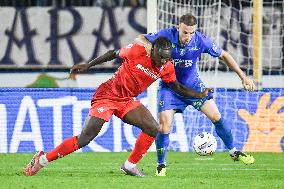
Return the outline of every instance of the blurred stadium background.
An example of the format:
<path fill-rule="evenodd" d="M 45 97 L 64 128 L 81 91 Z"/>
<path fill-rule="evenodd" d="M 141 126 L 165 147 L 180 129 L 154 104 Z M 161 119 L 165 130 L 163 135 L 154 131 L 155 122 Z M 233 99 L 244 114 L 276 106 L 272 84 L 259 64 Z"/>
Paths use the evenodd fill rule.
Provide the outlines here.
<path fill-rule="evenodd" d="M 107 50 L 120 48 L 132 42 L 137 35 L 174 25 L 180 15 L 190 12 L 196 15 L 198 19 L 199 30 L 209 36 L 222 48 L 230 52 L 245 72 L 252 77 L 258 85 L 259 90 L 251 93 L 244 91 L 238 77 L 221 62 L 207 55 L 202 56 L 199 63 L 200 73 L 206 85 L 215 88 L 215 98 L 222 114 L 232 125 L 236 146 L 244 151 L 259 152 L 284 152 L 284 117 L 283 113 L 284 101 L 284 26 L 284 4 L 282 0 L 242 0 L 238 1 L 230 0 L 160 0 L 156 1 L 136 0 L 83 0 L 79 1 L 71 0 L 1 0 L 0 5 L 0 126 L 0 153 L 33 152 L 39 150 L 49 151 L 66 138 L 80 133 L 82 125 L 90 104 L 90 98 L 96 87 L 112 76 L 120 62 L 108 62 L 93 69 L 89 74 L 69 76 L 69 69 L 72 65 L 88 61 L 100 55 Z M 131 126 L 122 122 L 114 116 L 103 128 L 99 136 L 81 151 L 86 152 L 123 152 L 132 148 L 139 131 Z M 202 131 L 208 131 L 215 135 L 213 126 L 203 115 L 189 107 L 184 114 L 177 114 L 171 136 L 170 150 L 183 152 L 192 151 L 192 142 L 193 136 Z M 140 100 L 155 113 L 156 106 L 155 85 L 149 91 L 139 95 Z M 225 151 L 224 146 L 218 138 L 218 151 Z"/>

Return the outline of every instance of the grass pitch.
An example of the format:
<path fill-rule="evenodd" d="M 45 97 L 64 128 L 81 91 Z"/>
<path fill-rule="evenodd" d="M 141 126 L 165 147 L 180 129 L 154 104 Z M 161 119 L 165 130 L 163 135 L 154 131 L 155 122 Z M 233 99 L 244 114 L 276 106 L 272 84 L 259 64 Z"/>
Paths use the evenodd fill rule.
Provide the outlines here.
<path fill-rule="evenodd" d="M 284 153 L 256 153 L 252 154 L 256 160 L 255 164 L 251 165 L 245 165 L 239 162 L 233 162 L 228 155 L 228 153 L 217 153 L 209 158 L 203 158 L 193 153 L 188 153 L 168 152 L 168 158 L 167 177 L 158 177 L 154 176 L 156 166 L 155 159 L 155 153 L 148 153 L 138 165 L 139 168 L 142 168 L 147 175 L 145 178 L 138 178 L 124 175 L 119 171 L 120 165 L 128 158 L 129 153 L 86 153 L 72 154 L 64 158 L 57 160 L 42 170 L 36 175 L 32 177 L 27 177 L 22 174 L 22 169 L 32 158 L 33 154 L 0 154 L 0 189 L 17 188 L 28 189 L 32 188 L 65 189 L 63 188 L 73 189 L 98 188 L 102 189 L 115 188 L 156 189 L 160 188 L 164 189 L 201 188 L 219 188 L 245 188 L 262 189 L 284 188 Z"/>

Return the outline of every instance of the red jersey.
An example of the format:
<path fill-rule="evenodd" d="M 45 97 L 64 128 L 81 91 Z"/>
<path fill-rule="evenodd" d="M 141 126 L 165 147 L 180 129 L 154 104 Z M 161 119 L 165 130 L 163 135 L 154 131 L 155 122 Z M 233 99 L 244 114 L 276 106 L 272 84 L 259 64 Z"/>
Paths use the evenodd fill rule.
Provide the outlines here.
<path fill-rule="evenodd" d="M 151 58 L 147 53 L 144 47 L 138 44 L 130 44 L 126 47 L 121 49 L 119 53 L 119 57 L 123 58 L 123 62 L 116 72 L 113 77 L 103 84 L 107 88 L 114 94 L 120 97 L 136 97 L 148 87 L 155 81 L 160 78 L 166 83 L 170 83 L 176 81 L 175 69 L 173 65 L 170 60 L 163 66 L 160 68 L 155 65 Z"/>

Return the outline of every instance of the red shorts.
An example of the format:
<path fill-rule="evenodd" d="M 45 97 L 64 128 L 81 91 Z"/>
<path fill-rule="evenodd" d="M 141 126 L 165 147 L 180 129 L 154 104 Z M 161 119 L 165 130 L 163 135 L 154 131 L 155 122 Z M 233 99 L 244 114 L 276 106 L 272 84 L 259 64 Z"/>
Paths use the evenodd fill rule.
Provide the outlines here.
<path fill-rule="evenodd" d="M 141 102 L 134 97 L 119 97 L 113 94 L 107 89 L 102 86 L 100 86 L 97 90 L 93 97 L 91 101 L 91 107 L 89 111 L 89 115 L 97 117 L 106 121 L 109 121 L 111 117 L 113 114 L 120 118 L 121 119 L 130 111 L 141 105 Z"/>

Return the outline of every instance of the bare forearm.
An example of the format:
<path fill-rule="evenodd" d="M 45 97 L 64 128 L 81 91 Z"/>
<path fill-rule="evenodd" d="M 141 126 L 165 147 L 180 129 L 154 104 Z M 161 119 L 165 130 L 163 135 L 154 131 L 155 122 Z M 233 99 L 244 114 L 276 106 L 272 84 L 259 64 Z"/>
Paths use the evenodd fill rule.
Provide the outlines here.
<path fill-rule="evenodd" d="M 109 50 L 109 51 L 102 55 L 92 60 L 88 63 L 89 65 L 89 67 L 91 67 L 105 62 L 110 61 L 116 58 L 117 58 L 118 54 L 117 56 L 117 51 L 113 50 Z"/>
<path fill-rule="evenodd" d="M 199 92 L 198 94 L 198 92 L 191 89 L 186 88 L 182 86 L 177 87 L 179 88 L 174 89 L 175 91 L 176 92 L 183 96 L 188 97 L 198 97 Z"/>
<path fill-rule="evenodd" d="M 237 73 L 237 75 L 241 78 L 239 79 L 244 79 L 242 78 L 246 77 L 245 73 L 241 70 L 239 66 L 234 59 L 228 52 L 224 51 L 222 51 L 222 54 L 220 58 L 223 60 L 230 69 Z"/>
<path fill-rule="evenodd" d="M 178 82 L 173 82 L 175 83 L 171 83 L 167 84 L 169 87 L 177 93 L 183 96 L 187 97 L 191 97 L 202 98 L 204 95 L 201 93 L 192 89 L 190 89 L 186 87 Z"/>

